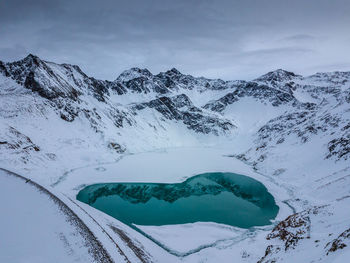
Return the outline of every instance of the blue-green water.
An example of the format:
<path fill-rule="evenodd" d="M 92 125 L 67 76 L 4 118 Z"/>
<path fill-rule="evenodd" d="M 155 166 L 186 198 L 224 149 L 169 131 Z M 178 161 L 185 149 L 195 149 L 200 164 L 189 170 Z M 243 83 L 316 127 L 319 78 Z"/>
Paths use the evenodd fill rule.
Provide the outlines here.
<path fill-rule="evenodd" d="M 127 224 L 148 225 L 160 225 L 179 224 L 197 222 L 215 222 L 245 228 L 270 224 L 270 220 L 275 218 L 279 209 L 273 197 L 262 183 L 246 176 L 232 173 L 205 173 L 190 178 L 183 183 L 171 184 L 145 183 L 106 183 L 87 186 L 78 193 L 77 199 L 94 207 Z"/>

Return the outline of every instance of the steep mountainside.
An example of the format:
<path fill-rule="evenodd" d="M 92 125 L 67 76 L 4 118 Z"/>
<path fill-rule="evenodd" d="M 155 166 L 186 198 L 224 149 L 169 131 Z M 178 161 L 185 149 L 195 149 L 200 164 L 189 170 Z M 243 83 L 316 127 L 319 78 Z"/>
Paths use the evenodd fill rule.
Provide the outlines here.
<path fill-rule="evenodd" d="M 189 97 L 181 92 L 188 90 L 199 90 L 227 88 L 224 81 L 207 80 L 202 78 L 198 79 L 183 75 L 175 69 L 155 76 L 148 71 L 134 68 L 124 72 L 114 81 L 102 81 L 89 77 L 81 71 L 79 67 L 65 64 L 60 65 L 44 61 L 33 55 L 29 55 L 22 60 L 11 63 L 1 63 L 1 114 L 4 119 L 2 132 L 6 132 L 12 129 L 16 129 L 11 123 L 14 119 L 22 123 L 17 129 L 24 129 L 27 117 L 32 118 L 43 118 L 42 122 L 30 122 L 27 124 L 41 126 L 55 122 L 59 126 L 70 126 L 73 131 L 75 125 L 80 125 L 84 129 L 103 138 L 96 139 L 108 146 L 111 143 L 119 149 L 126 149 L 129 141 L 127 134 L 133 133 L 133 139 L 150 135 L 148 139 L 152 141 L 152 136 L 158 136 L 169 142 L 171 137 L 166 135 L 172 131 L 183 137 L 183 130 L 188 130 L 188 140 L 197 141 L 197 134 L 222 135 L 229 135 L 234 131 L 235 127 L 232 121 L 194 105 Z M 149 142 L 145 143 L 137 143 L 139 149 L 149 149 Z M 51 114 L 55 114 L 60 120 L 55 117 L 47 117 Z M 85 134 L 81 134 L 78 138 L 83 139 Z M 8 146 L 4 136 L 4 146 Z M 42 137 L 52 136 L 45 133 Z M 12 104 L 9 100 L 13 100 Z"/>

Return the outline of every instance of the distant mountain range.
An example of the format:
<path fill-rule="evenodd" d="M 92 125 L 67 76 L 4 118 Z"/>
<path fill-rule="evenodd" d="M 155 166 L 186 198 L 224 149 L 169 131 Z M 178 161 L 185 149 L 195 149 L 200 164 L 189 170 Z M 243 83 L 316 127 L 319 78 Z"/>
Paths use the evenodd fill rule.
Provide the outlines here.
<path fill-rule="evenodd" d="M 152 146 L 151 138 L 158 134 L 168 138 L 167 129 L 188 130 L 192 137 L 202 134 L 221 136 L 231 136 L 242 128 L 234 117 L 244 118 L 244 101 L 249 100 L 256 102 L 256 106 L 263 105 L 274 108 L 273 111 L 278 113 L 270 119 L 265 117 L 266 121 L 255 131 L 259 146 L 265 145 L 264 152 L 268 146 L 283 143 L 289 135 L 295 134 L 303 143 L 320 134 L 328 136 L 323 156 L 346 159 L 350 156 L 348 147 L 349 139 L 349 123 L 344 117 L 350 101 L 350 72 L 319 73 L 305 77 L 280 69 L 266 74 L 252 81 L 225 81 L 218 79 L 197 78 L 190 75 L 185 75 L 174 69 L 154 75 L 146 69 L 132 68 L 125 71 L 114 81 L 100 80 L 87 76 L 77 65 L 59 64 L 45 61 L 31 54 L 24 59 L 11 63 L 0 62 L 1 86 L 1 94 L 3 100 L 10 96 L 20 95 L 22 100 L 29 99 L 21 109 L 16 101 L 12 106 L 8 101 L 1 103 L 2 109 L 1 117 L 9 123 L 16 111 L 24 112 L 29 107 L 54 112 L 62 121 L 73 122 L 77 119 L 84 124 L 85 129 L 91 129 L 105 137 L 105 145 L 120 145 L 117 149 L 128 149 L 128 137 L 117 133 L 131 129 L 139 129 L 139 135 L 143 137 L 150 135 L 150 141 L 147 145 Z M 238 110 L 229 115 L 230 107 L 240 105 Z M 45 118 L 48 123 L 52 121 L 43 112 L 39 115 Z M 13 124 L 3 129 L 9 133 Z M 10 142 L 1 147 L 13 147 Z M 31 116 L 36 115 L 36 112 L 25 112 Z M 35 98 L 35 103 L 29 102 Z M 169 144 L 172 139 L 169 134 Z"/>

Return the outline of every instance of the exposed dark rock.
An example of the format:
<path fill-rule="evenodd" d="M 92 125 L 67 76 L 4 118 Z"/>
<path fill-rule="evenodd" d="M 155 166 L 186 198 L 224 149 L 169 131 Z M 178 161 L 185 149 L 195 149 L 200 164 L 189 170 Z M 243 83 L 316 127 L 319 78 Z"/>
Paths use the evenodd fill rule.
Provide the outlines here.
<path fill-rule="evenodd" d="M 209 114 L 202 111 L 201 109 L 194 106 L 189 98 L 185 94 L 181 94 L 173 97 L 161 97 L 152 101 L 145 103 L 138 104 L 133 106 L 133 110 L 142 110 L 146 108 L 146 107 L 155 109 L 160 113 L 167 119 L 171 120 L 182 121 L 188 128 L 193 130 L 197 132 L 206 134 L 213 133 L 217 135 L 221 132 L 226 132 L 235 127 L 229 120 L 221 119 L 214 115 Z"/>
<path fill-rule="evenodd" d="M 279 86 L 280 87 L 282 86 L 286 91 L 290 91 L 288 90 L 293 87 L 294 82 L 292 82 L 296 79 L 300 79 L 301 77 L 300 75 L 296 75 L 295 73 L 280 69 L 274 71 L 272 71 L 254 80 L 254 81 L 259 82 L 263 82 L 271 86 L 275 87 Z"/>
<path fill-rule="evenodd" d="M 221 98 L 215 101 L 207 103 L 203 108 L 209 109 L 215 111 L 222 112 L 226 107 L 228 105 L 232 104 L 237 101 L 244 97 L 251 97 L 261 101 L 262 102 L 267 102 L 271 103 L 275 107 L 288 103 L 293 103 L 297 106 L 298 102 L 294 97 L 291 92 L 286 92 L 266 85 L 262 85 L 258 83 L 254 82 L 247 82 L 237 86 L 234 91 L 227 94 Z"/>
<path fill-rule="evenodd" d="M 342 249 L 350 245 L 350 228 L 340 234 L 337 238 L 330 242 L 326 244 L 326 250 L 328 247 L 327 254 L 328 255 L 330 253 L 336 252 L 337 250 Z"/>
<path fill-rule="evenodd" d="M 268 234 L 267 239 L 268 240 L 277 238 L 285 242 L 284 245 L 284 249 L 287 250 L 295 247 L 299 240 L 306 238 L 310 238 L 309 234 L 310 232 L 310 219 L 309 215 L 310 211 L 306 211 L 294 214 L 288 217 L 284 220 L 279 223 L 272 231 L 272 232 Z"/>
<path fill-rule="evenodd" d="M 328 144 L 328 150 L 329 152 L 326 158 L 330 158 L 335 156 L 339 159 L 342 159 L 340 158 L 347 160 L 350 156 L 350 132 L 346 133 L 348 134 L 344 134 L 344 136 L 336 139 L 331 140 Z"/>
<path fill-rule="evenodd" d="M 0 63 L 0 74 L 1 72 L 4 76 L 9 77 L 10 75 L 7 70 L 5 66 L 4 65 L 4 64 L 1 60 Z"/>
<path fill-rule="evenodd" d="M 123 92 L 128 90 L 132 92 L 141 93 L 149 93 L 152 91 L 161 94 L 165 94 L 169 92 L 168 88 L 164 84 L 160 82 L 146 69 L 132 68 L 132 69 L 125 71 L 119 76 L 115 82 L 115 87 L 118 87 L 119 91 L 123 90 Z"/>
<path fill-rule="evenodd" d="M 110 142 L 108 145 L 108 147 L 114 150 L 118 153 L 123 153 L 127 150 L 124 147 L 119 144 L 114 142 Z"/>
<path fill-rule="evenodd" d="M 40 151 L 40 147 L 34 143 L 33 142 L 29 137 L 20 132 L 16 129 L 13 127 L 8 127 L 8 129 L 4 131 L 9 134 L 8 135 L 8 140 L 6 141 L 0 141 L 0 148 L 4 149 L 4 148 L 12 150 L 18 151 L 18 153 L 23 153 L 24 155 L 28 155 L 32 151 L 38 152 Z"/>
<path fill-rule="evenodd" d="M 261 263 L 276 262 L 278 255 L 281 251 L 285 251 L 296 248 L 300 241 L 304 239 L 309 239 L 310 237 L 311 220 L 310 219 L 311 215 L 316 215 L 322 211 L 325 206 L 317 206 L 289 216 L 284 220 L 278 223 L 271 232 L 267 235 L 266 239 L 269 240 L 274 239 L 282 241 L 283 245 L 268 245 L 265 251 L 265 255 L 257 262 Z"/>

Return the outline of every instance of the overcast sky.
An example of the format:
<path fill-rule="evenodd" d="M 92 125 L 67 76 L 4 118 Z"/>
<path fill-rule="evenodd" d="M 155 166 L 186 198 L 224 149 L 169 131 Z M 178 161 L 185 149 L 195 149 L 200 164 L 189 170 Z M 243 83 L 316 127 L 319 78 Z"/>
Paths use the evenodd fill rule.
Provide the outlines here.
<path fill-rule="evenodd" d="M 21 59 L 29 53 L 33 53 L 46 60 L 62 63 L 78 64 L 88 75 L 98 78 L 113 80 L 124 70 L 133 67 L 148 68 L 153 74 L 175 67 L 183 73 L 214 78 L 233 79 L 251 79 L 272 70 L 281 68 L 301 74 L 311 74 L 319 71 L 350 70 L 350 0 L 344 0 L 226 0 L 221 1 L 173 0 L 123 0 L 0 0 L 0 61 L 11 61 Z"/>

